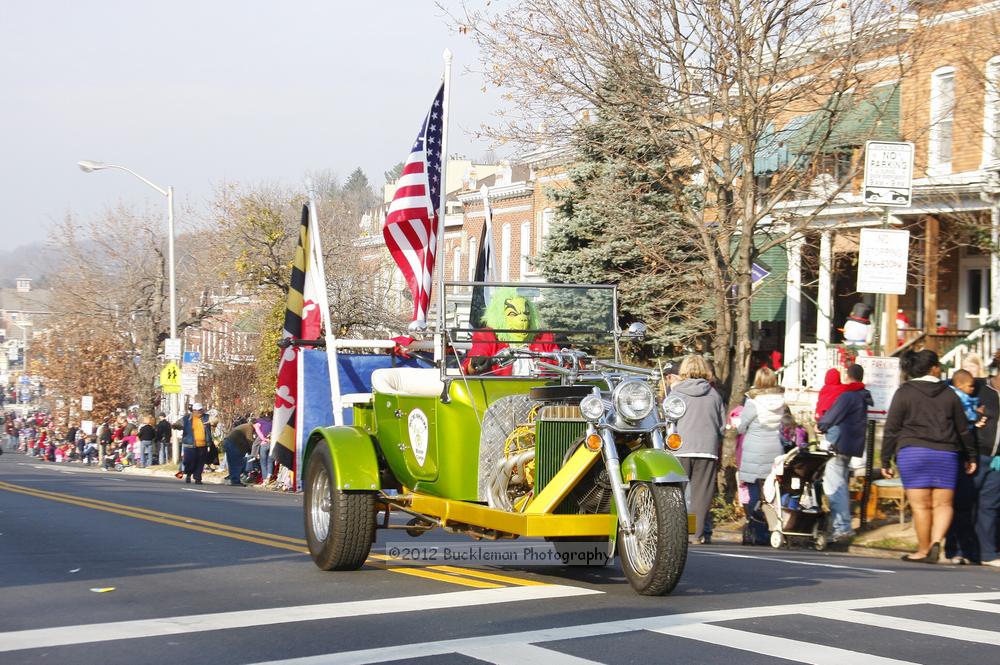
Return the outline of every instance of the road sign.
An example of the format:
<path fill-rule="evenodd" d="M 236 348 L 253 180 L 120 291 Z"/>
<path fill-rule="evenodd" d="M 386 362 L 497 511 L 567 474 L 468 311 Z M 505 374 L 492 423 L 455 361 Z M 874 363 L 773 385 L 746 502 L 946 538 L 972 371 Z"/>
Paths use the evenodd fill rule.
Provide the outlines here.
<path fill-rule="evenodd" d="M 167 393 L 179 393 L 181 390 L 181 373 L 180 369 L 175 362 L 171 361 L 163 368 L 160 374 L 160 384 L 162 392 Z"/>
<path fill-rule="evenodd" d="M 860 233 L 860 247 L 857 272 L 858 276 L 856 291 L 863 293 L 884 293 L 901 295 L 906 293 L 909 243 L 909 231 L 903 230 L 873 229 L 862 229 Z"/>
<path fill-rule="evenodd" d="M 866 145 L 864 179 L 864 203 L 871 205 L 909 207 L 912 202 L 912 176 L 914 148 L 912 143 L 904 142 L 867 141 Z"/>
<path fill-rule="evenodd" d="M 164 358 L 167 360 L 181 360 L 181 340 L 178 338 L 169 338 L 164 341 Z"/>
<path fill-rule="evenodd" d="M 198 370 L 196 365 L 188 367 L 185 367 L 182 372 L 181 383 L 181 393 L 185 395 L 196 396 L 198 392 Z"/>
<path fill-rule="evenodd" d="M 885 420 L 893 396 L 900 384 L 900 363 L 899 358 L 893 357 L 867 356 L 858 356 L 856 361 L 864 370 L 864 380 L 865 386 L 871 393 L 874 404 L 868 411 L 868 418 L 874 420 Z"/>
<path fill-rule="evenodd" d="M 81 396 L 81 410 L 86 411 L 93 411 L 93 396 L 89 395 Z"/>
<path fill-rule="evenodd" d="M 201 354 L 199 351 L 183 351 L 183 360 L 184 364 L 200 363 Z"/>

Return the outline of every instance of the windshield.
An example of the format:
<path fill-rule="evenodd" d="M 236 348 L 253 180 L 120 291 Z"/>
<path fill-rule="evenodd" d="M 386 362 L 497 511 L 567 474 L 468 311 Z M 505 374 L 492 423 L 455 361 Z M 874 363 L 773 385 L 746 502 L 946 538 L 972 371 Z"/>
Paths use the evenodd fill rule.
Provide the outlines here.
<path fill-rule="evenodd" d="M 612 347 L 616 321 L 616 295 L 614 286 L 595 286 L 515 283 L 509 284 L 457 282 L 445 284 L 446 325 L 451 343 L 468 342 L 476 331 L 491 330 L 498 340 L 514 346 L 528 346 L 542 336 L 560 346 L 594 350 L 600 347 Z"/>

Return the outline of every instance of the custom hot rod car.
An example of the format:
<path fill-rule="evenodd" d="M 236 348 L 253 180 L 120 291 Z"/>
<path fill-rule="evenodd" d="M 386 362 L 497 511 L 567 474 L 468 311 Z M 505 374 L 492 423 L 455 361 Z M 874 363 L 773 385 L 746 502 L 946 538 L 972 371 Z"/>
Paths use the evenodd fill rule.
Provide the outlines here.
<path fill-rule="evenodd" d="M 367 559 L 379 528 L 389 527 L 389 513 L 399 511 L 412 517 L 406 531 L 415 536 L 437 528 L 481 539 L 544 537 L 558 552 L 585 544 L 619 556 L 626 577 L 637 592 L 653 596 L 671 592 L 683 572 L 693 520 L 685 505 L 686 474 L 672 453 L 684 445 L 671 426 L 686 409 L 680 397 L 657 398 L 661 377 L 656 370 L 621 364 L 619 344 L 642 329 L 641 323 L 621 332 L 617 318 L 617 291 L 607 286 L 448 283 L 444 295 L 444 326 L 436 332 L 440 349 L 435 369 L 384 368 L 371 373 L 371 394 L 354 400 L 352 425 L 322 427 L 309 434 L 303 457 L 305 527 L 310 553 L 319 568 L 330 570 L 358 569 Z"/>

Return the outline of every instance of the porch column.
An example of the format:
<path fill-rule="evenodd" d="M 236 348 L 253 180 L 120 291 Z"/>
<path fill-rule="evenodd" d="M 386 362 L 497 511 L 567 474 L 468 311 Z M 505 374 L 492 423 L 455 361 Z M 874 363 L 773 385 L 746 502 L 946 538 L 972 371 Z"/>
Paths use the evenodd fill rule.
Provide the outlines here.
<path fill-rule="evenodd" d="M 929 335 L 934 333 L 936 329 L 937 296 L 939 251 L 939 219 L 934 216 L 926 216 L 925 224 L 924 260 L 925 264 L 924 285 L 924 314 L 923 329 L 925 334 Z"/>
<path fill-rule="evenodd" d="M 817 302 L 817 340 L 820 348 L 820 352 L 824 354 L 831 340 L 832 294 L 832 273 L 833 265 L 832 242 L 832 234 L 829 230 L 821 233 L 820 244 Z"/>
<path fill-rule="evenodd" d="M 991 244 L 994 249 L 990 255 L 990 318 L 995 321 L 1000 317 L 1000 255 L 996 250 L 1000 241 L 1000 199 L 993 196 L 991 210 Z"/>
<path fill-rule="evenodd" d="M 783 387 L 788 388 L 801 388 L 800 348 L 801 344 L 801 249 L 803 241 L 802 236 L 797 236 L 790 239 L 786 245 L 788 267 L 787 272 L 786 291 Z"/>

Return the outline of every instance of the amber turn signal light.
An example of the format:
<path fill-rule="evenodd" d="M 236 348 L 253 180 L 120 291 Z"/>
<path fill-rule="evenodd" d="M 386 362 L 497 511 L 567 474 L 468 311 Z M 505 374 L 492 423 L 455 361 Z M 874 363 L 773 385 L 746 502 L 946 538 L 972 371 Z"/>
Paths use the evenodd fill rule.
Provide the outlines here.
<path fill-rule="evenodd" d="M 598 433 L 593 433 L 588 435 L 585 440 L 586 447 L 593 452 L 597 452 L 601 449 L 603 442 L 601 437 Z"/>
<path fill-rule="evenodd" d="M 680 435 L 676 433 L 671 433 L 667 438 L 666 442 L 666 446 L 671 450 L 676 450 L 680 448 L 682 444 L 682 439 Z"/>

